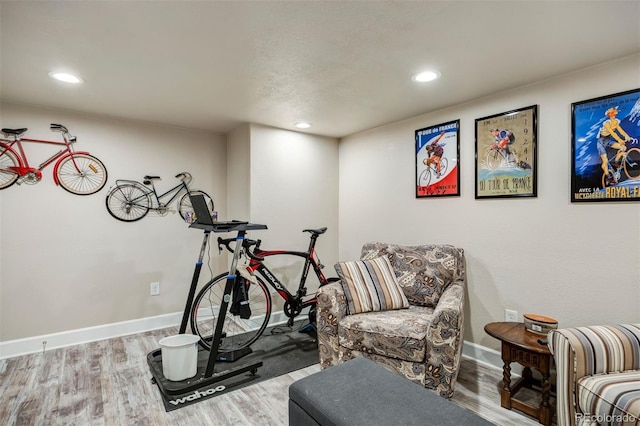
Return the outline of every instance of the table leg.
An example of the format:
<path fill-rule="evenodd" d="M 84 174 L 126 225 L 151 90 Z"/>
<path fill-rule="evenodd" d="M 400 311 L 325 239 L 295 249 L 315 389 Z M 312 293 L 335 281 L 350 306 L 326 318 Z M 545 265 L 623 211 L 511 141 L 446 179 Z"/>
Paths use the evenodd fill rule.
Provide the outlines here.
<path fill-rule="evenodd" d="M 503 387 L 501 391 L 501 406 L 507 409 L 511 409 L 511 374 L 510 361 L 505 360 L 503 368 Z"/>
<path fill-rule="evenodd" d="M 539 423 L 550 426 L 553 414 L 551 410 L 550 399 L 550 395 L 551 385 L 549 379 L 549 371 L 542 371 L 542 375 L 543 375 L 541 384 L 542 388 L 542 400 L 540 408 Z"/>

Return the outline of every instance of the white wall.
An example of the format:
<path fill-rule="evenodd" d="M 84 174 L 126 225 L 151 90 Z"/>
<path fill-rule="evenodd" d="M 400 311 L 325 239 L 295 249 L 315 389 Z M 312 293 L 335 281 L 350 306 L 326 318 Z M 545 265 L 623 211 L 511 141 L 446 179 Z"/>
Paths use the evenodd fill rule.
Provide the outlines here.
<path fill-rule="evenodd" d="M 640 54 L 603 65 L 347 137 L 340 141 L 340 259 L 358 258 L 362 244 L 372 240 L 405 244 L 450 243 L 465 249 L 468 281 L 468 300 L 465 339 L 485 346 L 497 348 L 499 344 L 484 333 L 483 326 L 490 321 L 503 321 L 505 308 L 547 315 L 558 319 L 561 326 L 640 321 L 640 206 L 637 202 L 572 204 L 570 200 L 571 140 L 571 103 L 640 87 Z M 538 197 L 534 198 L 474 200 L 474 119 L 533 104 L 539 104 Z M 461 197 L 415 199 L 414 130 L 455 119 L 461 119 Z"/>
<path fill-rule="evenodd" d="M 251 221 L 267 224 L 269 230 L 253 232 L 252 238 L 261 238 L 265 249 L 284 249 L 304 251 L 308 248 L 310 234 L 301 232 L 308 228 L 328 227 L 327 232 L 319 237 L 316 247 L 322 261 L 326 265 L 325 276 L 335 276 L 334 265 L 337 260 L 338 240 L 338 141 L 333 138 L 317 136 L 252 124 L 251 129 L 251 176 L 250 181 Z M 289 257 L 271 258 L 265 263 L 286 280 L 297 286 L 301 265 Z M 307 287 L 314 292 L 319 282 L 310 273 Z"/>
<path fill-rule="evenodd" d="M 108 188 L 121 178 L 141 180 L 146 173 L 163 177 L 157 184 L 158 189 L 168 189 L 178 182 L 173 176 L 182 171 L 189 171 L 193 176 L 192 188 L 203 190 L 211 195 L 222 215 L 226 215 L 226 155 L 225 138 L 221 135 L 153 125 L 8 104 L 2 104 L 1 127 L 29 127 L 29 137 L 54 139 L 60 136 L 49 131 L 49 123 L 63 123 L 79 138 L 75 149 L 91 151 L 105 163 L 109 174 L 107 186 L 97 194 L 86 196 L 72 195 L 54 185 L 51 166 L 43 171 L 43 181 L 35 185 L 15 185 L 0 192 L 0 341 L 23 338 L 182 311 L 202 239 L 201 231 L 192 230 L 175 214 L 159 217 L 151 213 L 139 222 L 123 223 L 111 217 L 104 206 Z M 26 145 L 32 159 L 40 160 L 57 148 Z M 154 281 L 161 282 L 161 296 L 149 296 L 149 284 Z M 212 250 L 212 269 L 220 270 L 226 263 Z M 202 280 L 210 275 L 206 265 L 202 273 Z"/>
<path fill-rule="evenodd" d="M 250 127 L 248 123 L 239 127 L 227 135 L 227 185 L 228 189 L 227 194 L 227 202 L 228 208 L 226 217 L 220 217 L 220 220 L 246 220 L 250 214 L 250 166 Z"/>
<path fill-rule="evenodd" d="M 52 184 L 51 169 L 45 170 L 43 181 L 33 186 L 15 186 L 0 192 L 0 342 L 181 311 L 203 234 L 187 228 L 176 216 L 146 218 L 136 223 L 121 223 L 110 217 L 103 204 L 107 189 L 118 178 L 141 179 L 145 173 L 163 176 L 159 188 L 169 188 L 176 173 L 188 169 L 194 176 L 193 186 L 213 195 L 221 219 L 245 219 L 269 225 L 268 231 L 254 231 L 250 237 L 263 239 L 265 248 L 307 249 L 308 235 L 301 232 L 303 228 L 327 226 L 330 230 L 319 239 L 318 250 L 330 276 L 336 261 L 358 258 L 363 242 L 375 240 L 407 244 L 450 243 L 465 248 L 469 283 L 465 340 L 495 348 L 498 344 L 481 329 L 486 322 L 502 320 L 504 308 L 555 316 L 563 326 L 640 321 L 640 205 L 636 203 L 569 203 L 570 166 L 570 103 L 640 86 L 640 56 L 635 56 L 348 137 L 341 141 L 253 124 L 241 127 L 227 136 L 145 124 L 2 103 L 1 127 L 29 127 L 30 137 L 56 137 L 47 130 L 50 122 L 61 122 L 79 137 L 78 149 L 87 149 L 103 160 L 109 171 L 109 184 L 100 193 L 85 197 L 69 194 Z M 539 104 L 538 198 L 474 200 L 474 119 L 532 104 Z M 416 200 L 414 188 L 414 130 L 458 118 L 461 122 L 461 197 Z M 211 250 L 211 271 L 227 270 L 227 258 Z M 284 262 L 274 266 L 286 279 L 296 279 L 293 266 Z M 161 281 L 162 295 L 149 297 L 149 282 Z M 602 236 L 619 225 L 615 238 Z M 201 282 L 212 274 L 204 267 Z"/>

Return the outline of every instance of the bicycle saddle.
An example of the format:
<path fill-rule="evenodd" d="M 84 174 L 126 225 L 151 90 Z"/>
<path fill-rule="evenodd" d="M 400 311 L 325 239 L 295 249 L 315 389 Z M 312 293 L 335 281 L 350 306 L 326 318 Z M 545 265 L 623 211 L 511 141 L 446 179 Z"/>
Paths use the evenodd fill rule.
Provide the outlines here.
<path fill-rule="evenodd" d="M 13 129 L 6 128 L 2 128 L 2 132 L 5 134 L 10 134 L 14 135 L 19 136 L 26 132 L 28 130 L 27 128 Z"/>
<path fill-rule="evenodd" d="M 303 232 L 309 232 L 317 235 L 325 233 L 327 229 L 327 227 L 321 227 L 323 228 L 313 229 L 304 229 Z"/>

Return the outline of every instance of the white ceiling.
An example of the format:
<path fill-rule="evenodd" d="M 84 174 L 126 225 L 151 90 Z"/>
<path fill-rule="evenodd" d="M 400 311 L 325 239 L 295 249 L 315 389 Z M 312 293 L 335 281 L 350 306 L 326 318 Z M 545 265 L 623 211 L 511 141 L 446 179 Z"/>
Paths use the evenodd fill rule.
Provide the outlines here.
<path fill-rule="evenodd" d="M 618 1 L 135 1 L 0 1 L 1 100 L 227 133 L 242 123 L 253 122 L 292 130 L 296 121 L 312 122 L 310 133 L 340 137 L 496 93 L 628 55 L 640 52 L 640 0 Z M 46 74 L 54 69 L 77 72 L 87 81 L 76 88 L 50 79 Z M 432 67 L 443 73 L 439 81 L 418 85 L 410 80 L 413 73 Z"/>

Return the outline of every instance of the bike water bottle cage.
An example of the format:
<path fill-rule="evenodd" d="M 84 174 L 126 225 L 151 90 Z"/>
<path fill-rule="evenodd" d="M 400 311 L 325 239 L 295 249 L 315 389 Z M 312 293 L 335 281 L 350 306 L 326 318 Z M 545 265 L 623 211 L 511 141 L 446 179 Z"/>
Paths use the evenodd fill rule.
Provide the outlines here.
<path fill-rule="evenodd" d="M 150 176 L 146 175 L 148 176 L 144 176 L 143 184 L 148 185 L 153 184 L 152 180 L 162 179 L 158 176 Z"/>
<path fill-rule="evenodd" d="M 25 133 L 28 129 L 29 128 L 11 129 L 7 128 L 3 128 L 2 131 L 6 138 L 8 135 L 12 135 L 17 137 L 20 136 Z"/>

